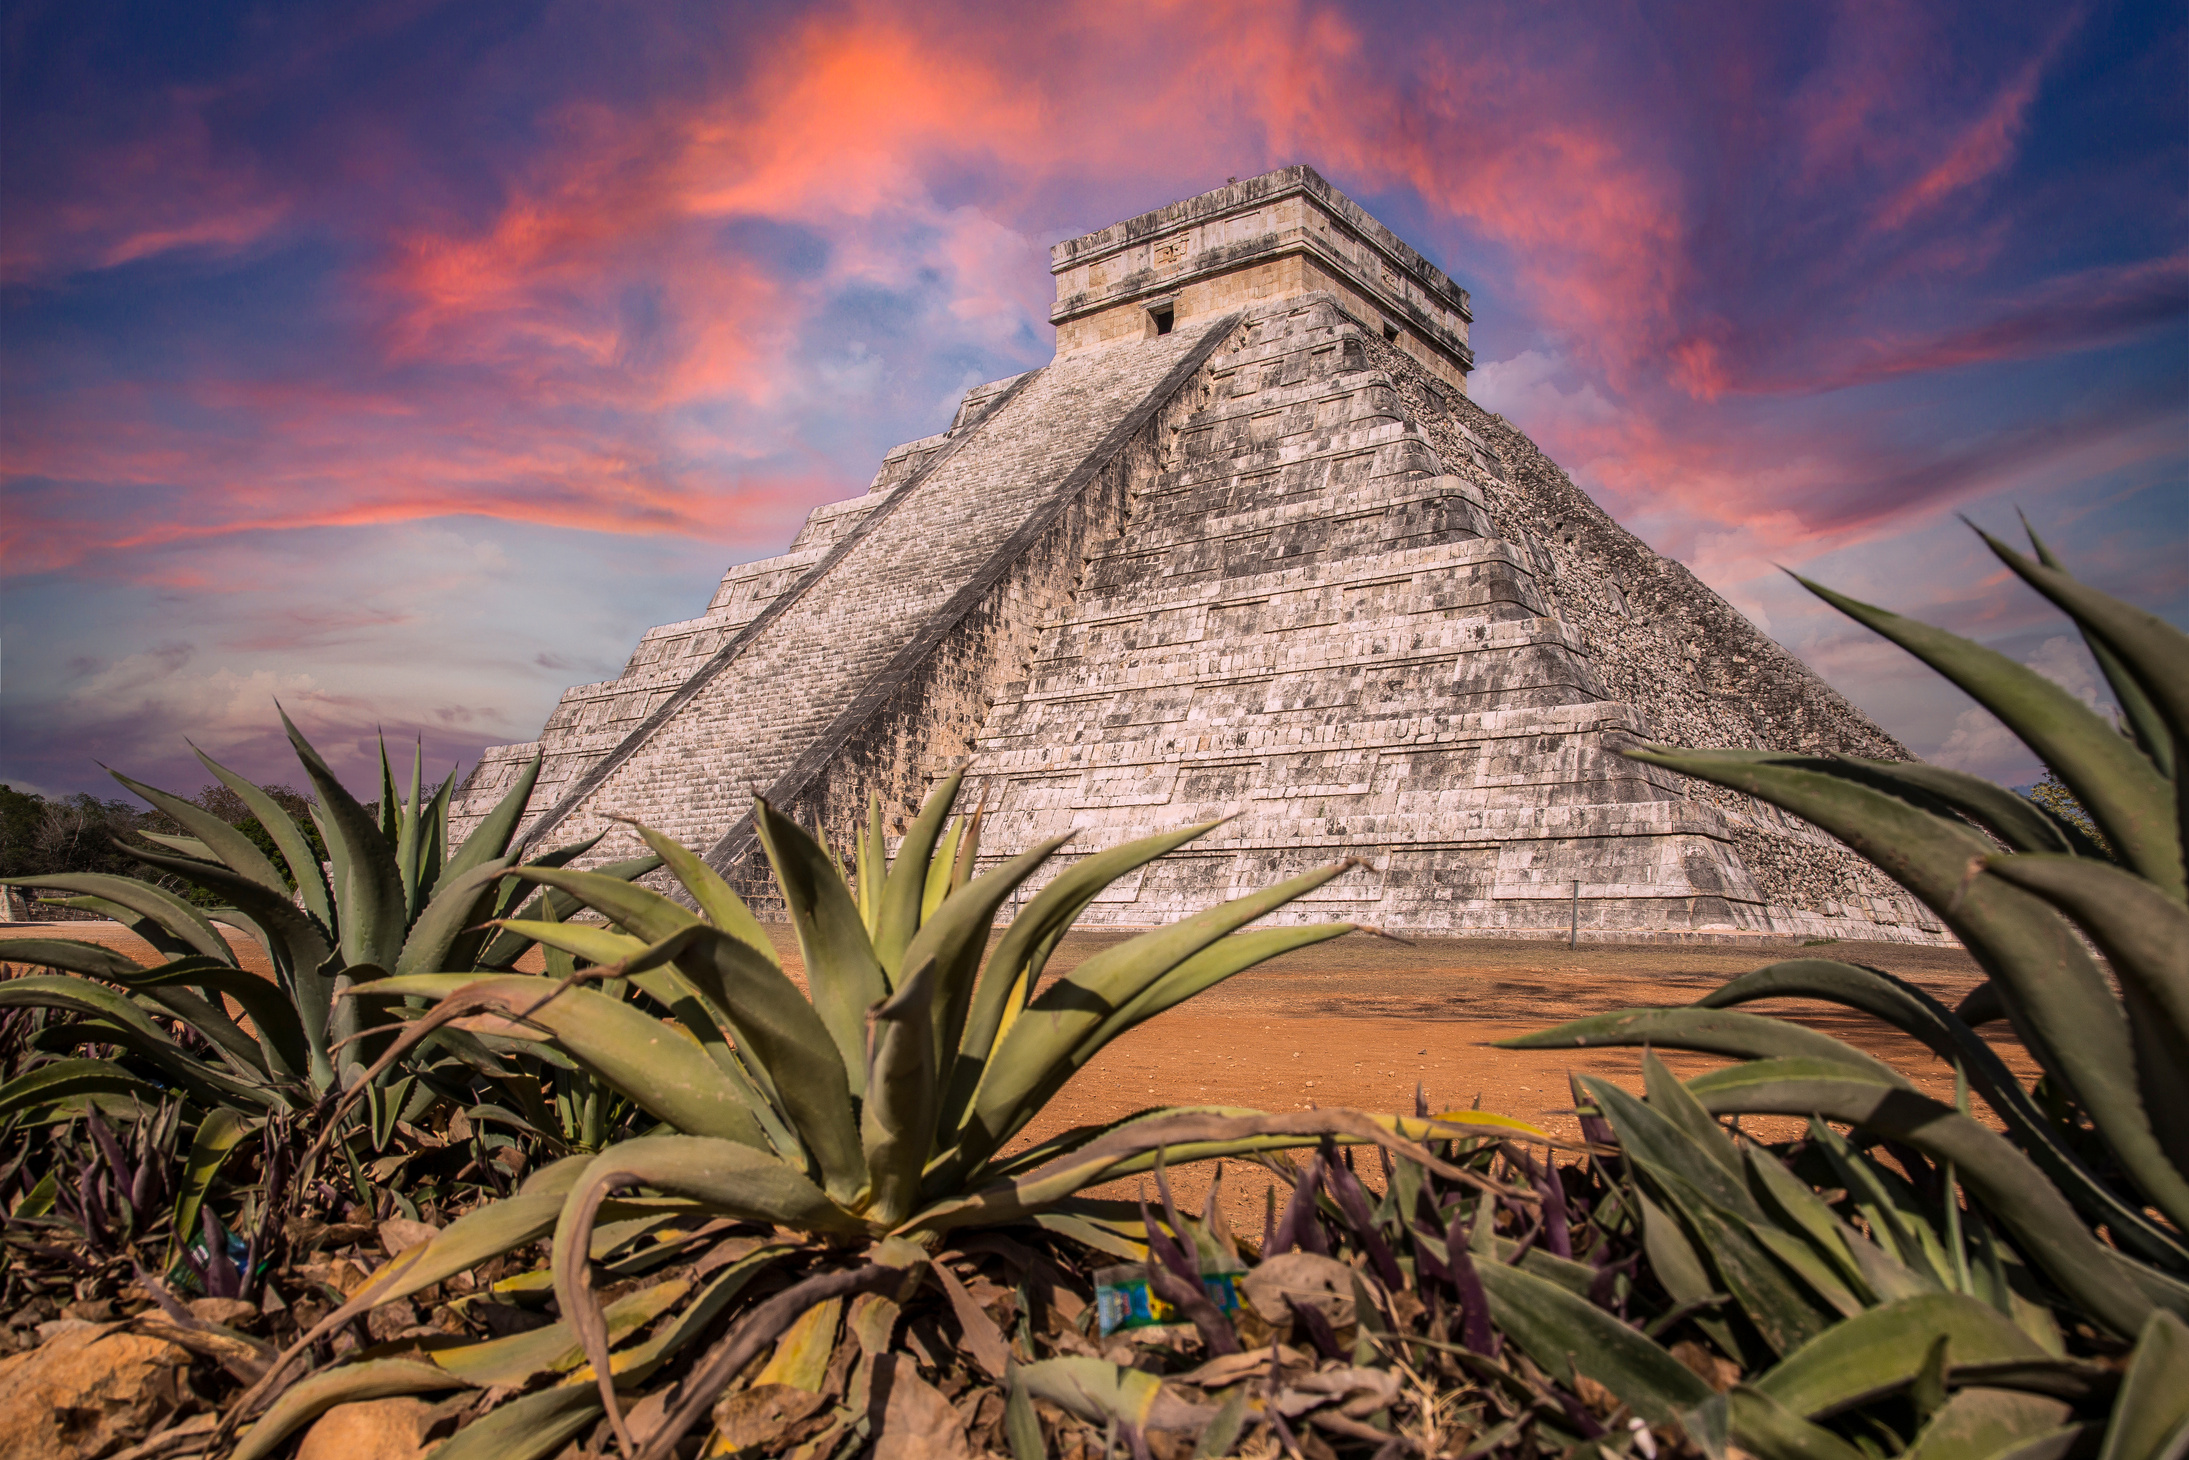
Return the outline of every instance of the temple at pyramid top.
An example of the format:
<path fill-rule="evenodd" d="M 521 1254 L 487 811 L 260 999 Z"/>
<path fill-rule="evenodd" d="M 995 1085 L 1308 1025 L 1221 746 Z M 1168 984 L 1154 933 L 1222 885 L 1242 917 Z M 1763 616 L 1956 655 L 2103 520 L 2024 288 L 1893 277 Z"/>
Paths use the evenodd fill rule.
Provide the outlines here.
<path fill-rule="evenodd" d="M 1330 294 L 1346 312 L 1418 361 L 1432 374 L 1463 390 L 1474 362 L 1467 335 L 1472 316 L 1467 291 L 1309 167 L 1301 164 L 1245 179 L 1053 246 L 1050 258 L 1058 296 L 1051 313 L 1059 356 L 1111 341 L 1149 338 L 1253 306 L 1318 292 Z"/>

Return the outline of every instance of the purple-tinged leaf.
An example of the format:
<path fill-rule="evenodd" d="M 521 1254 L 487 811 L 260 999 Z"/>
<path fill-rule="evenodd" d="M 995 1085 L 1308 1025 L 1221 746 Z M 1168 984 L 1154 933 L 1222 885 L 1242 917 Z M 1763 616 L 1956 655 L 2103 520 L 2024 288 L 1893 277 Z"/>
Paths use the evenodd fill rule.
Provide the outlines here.
<path fill-rule="evenodd" d="M 1316 1196 L 1323 1178 L 1323 1161 L 1319 1152 L 1310 1161 L 1305 1171 L 1295 1178 L 1292 1195 L 1264 1258 L 1298 1248 L 1325 1256 L 1329 1256 L 1329 1246 L 1318 1220 Z"/>
<path fill-rule="evenodd" d="M 205 1290 L 207 1297 L 232 1298 L 239 1296 L 239 1282 L 235 1265 L 227 1252 L 227 1233 L 211 1207 L 201 1208 L 202 1228 L 207 1251 L 203 1275 Z"/>
<path fill-rule="evenodd" d="M 1332 1194 L 1340 1210 L 1353 1230 L 1354 1237 L 1373 1265 L 1379 1279 L 1389 1291 L 1395 1292 L 1404 1287 L 1403 1275 L 1388 1244 L 1378 1231 L 1363 1188 L 1348 1164 L 1326 1160 L 1324 1164 Z"/>
<path fill-rule="evenodd" d="M 1499 1350 L 1499 1339 L 1490 1323 L 1488 1297 L 1467 1246 L 1466 1218 L 1463 1214 L 1454 1217 L 1447 1234 L 1448 1267 L 1461 1304 L 1461 1342 L 1468 1352 L 1495 1359 Z"/>
<path fill-rule="evenodd" d="M 1451 1270 L 1424 1242 L 1416 1242 L 1414 1246 L 1417 1273 L 1425 1290 L 1431 1281 L 1450 1285 L 1454 1283 Z M 1439 1236 L 1427 1222 L 1416 1221 L 1414 1231 L 1420 1237 L 1436 1240 Z"/>
<path fill-rule="evenodd" d="M 1311 1303 L 1304 1303 L 1287 1294 L 1286 1301 L 1292 1312 L 1297 1325 L 1318 1352 L 1326 1358 L 1335 1360 L 1343 1357 L 1335 1332 L 1327 1317 Z"/>
<path fill-rule="evenodd" d="M 1587 1294 L 1589 1302 L 1624 1319 L 1625 1313 L 1625 1301 L 1619 1298 L 1615 1305 L 1618 1279 L 1624 1275 L 1630 1275 L 1644 1253 L 1637 1249 L 1626 1257 L 1615 1261 L 1599 1263 L 1596 1275 L 1592 1278 Z M 1603 1250 L 1601 1245 L 1598 1250 L 1600 1256 Z"/>

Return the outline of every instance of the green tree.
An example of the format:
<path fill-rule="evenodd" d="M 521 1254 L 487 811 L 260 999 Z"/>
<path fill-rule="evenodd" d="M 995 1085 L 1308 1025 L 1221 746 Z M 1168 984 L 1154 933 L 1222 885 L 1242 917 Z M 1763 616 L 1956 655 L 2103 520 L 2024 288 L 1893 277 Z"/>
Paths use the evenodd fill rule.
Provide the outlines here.
<path fill-rule="evenodd" d="M 2021 792 L 2026 798 L 2078 829 L 2108 856 L 2112 855 L 2112 847 L 2088 812 L 2067 786 L 2048 767 L 2039 781 Z"/>

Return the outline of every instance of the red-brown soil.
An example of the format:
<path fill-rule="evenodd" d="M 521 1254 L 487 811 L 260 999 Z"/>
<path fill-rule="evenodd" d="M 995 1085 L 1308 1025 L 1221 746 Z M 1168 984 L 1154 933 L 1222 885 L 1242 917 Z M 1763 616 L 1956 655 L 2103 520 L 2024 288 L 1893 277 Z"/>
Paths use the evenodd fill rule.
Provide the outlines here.
<path fill-rule="evenodd" d="M 1487 1047 L 1489 1042 L 1590 1014 L 1628 1007 L 1689 1002 L 1738 974 L 1787 957 L 1826 957 L 1874 965 L 1918 984 L 1951 1006 L 1983 979 L 1973 960 L 1960 950 L 1858 942 L 1816 947 L 1761 943 L 1730 945 L 1586 944 L 1574 950 L 1554 942 L 1450 938 L 1403 943 L 1358 934 L 1265 963 L 1117 1040 L 1073 1080 L 1023 1137 L 1026 1142 L 1163 1103 L 1225 1104 L 1274 1111 L 1330 1106 L 1411 1112 L 1417 1083 L 1435 1108 L 1473 1105 L 1534 1122 L 1553 1136 L 1575 1137 L 1568 1072 L 1603 1075 L 1638 1090 L 1640 1053 L 1629 1048 L 1512 1052 Z M 1952 1072 L 1919 1046 L 1867 1017 L 1820 1005 L 1784 1001 L 1752 1009 L 1791 1016 L 1892 1062 L 1930 1094 L 1951 1099 Z M 0 926 L 0 935 L 88 938 L 149 956 L 150 950 L 119 924 L 74 923 Z M 1258 1236 L 1266 1175 L 1232 1162 L 1225 1203 L 1234 1221 Z M 1054 978 L 1132 932 L 1087 932 L 1067 938 L 1049 968 Z M 1985 1028 L 2010 1066 L 2028 1078 L 2035 1068 L 2002 1024 Z M 1198 1206 L 1208 1186 L 1205 1171 L 1183 1170 L 1175 1182 L 1180 1201 Z M 1667 1053 L 1672 1069 L 1691 1076 L 1720 1062 L 1708 1057 Z M 787 927 L 776 938 L 787 968 L 803 976 Z M 246 964 L 265 969 L 255 944 L 237 937 Z M 1130 1197 L 1141 1185 L 1134 1180 L 1101 1194 Z"/>

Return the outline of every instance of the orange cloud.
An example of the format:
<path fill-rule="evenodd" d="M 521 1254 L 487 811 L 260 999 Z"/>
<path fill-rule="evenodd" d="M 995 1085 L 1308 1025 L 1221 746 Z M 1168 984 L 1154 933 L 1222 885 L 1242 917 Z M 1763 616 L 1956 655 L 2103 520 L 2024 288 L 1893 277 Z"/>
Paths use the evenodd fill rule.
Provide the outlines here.
<path fill-rule="evenodd" d="M 1873 224 L 1879 230 L 1897 230 L 1919 214 L 1995 175 L 2012 160 L 2046 70 L 2081 18 L 2072 11 L 2045 46 L 2019 69 L 1978 118 L 1957 135 L 1945 155 L 1921 175 L 1885 201 Z"/>

